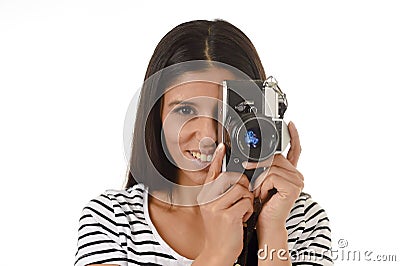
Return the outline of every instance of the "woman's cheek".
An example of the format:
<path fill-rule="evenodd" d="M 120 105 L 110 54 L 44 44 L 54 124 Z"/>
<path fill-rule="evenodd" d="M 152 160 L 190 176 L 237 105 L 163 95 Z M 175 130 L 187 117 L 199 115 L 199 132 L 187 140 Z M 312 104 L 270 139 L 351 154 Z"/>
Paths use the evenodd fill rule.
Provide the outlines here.
<path fill-rule="evenodd" d="M 171 120 L 171 123 L 165 124 L 163 128 L 164 134 L 164 138 L 166 143 L 163 143 L 163 147 L 168 149 L 168 153 L 171 155 L 176 164 L 182 164 L 182 160 L 184 159 L 182 152 L 181 148 L 183 148 L 182 144 L 184 144 L 180 140 L 183 132 L 180 132 L 180 128 L 178 123 L 173 123 Z M 181 167 L 184 165 L 177 165 L 178 167 L 181 166 Z"/>

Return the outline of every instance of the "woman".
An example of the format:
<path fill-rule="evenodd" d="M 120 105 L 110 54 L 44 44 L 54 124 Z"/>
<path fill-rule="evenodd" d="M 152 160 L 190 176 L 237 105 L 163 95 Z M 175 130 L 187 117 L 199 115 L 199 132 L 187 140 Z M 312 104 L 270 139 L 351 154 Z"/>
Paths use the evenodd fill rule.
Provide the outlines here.
<path fill-rule="evenodd" d="M 226 146 L 218 142 L 216 114 L 223 80 L 238 79 L 266 80 L 266 76 L 259 57 L 252 43 L 239 29 L 224 20 L 185 22 L 174 28 L 159 42 L 149 63 L 140 97 L 134 131 L 129 172 L 125 190 L 109 190 L 89 203 L 84 209 L 80 221 L 78 248 L 75 265 L 109 264 L 114 265 L 233 265 L 243 249 L 243 226 L 253 212 L 254 198 L 264 200 L 263 206 L 257 220 L 256 235 L 251 239 L 247 265 L 311 265 L 331 265 L 329 221 L 324 210 L 306 194 L 301 192 L 304 178 L 296 168 L 301 149 L 297 131 L 293 123 L 289 123 L 291 146 L 286 158 L 281 154 L 259 164 L 249 163 L 242 165 L 247 169 L 267 167 L 252 186 L 244 173 L 221 171 Z M 269 191 L 274 188 L 278 191 L 265 203 Z"/>

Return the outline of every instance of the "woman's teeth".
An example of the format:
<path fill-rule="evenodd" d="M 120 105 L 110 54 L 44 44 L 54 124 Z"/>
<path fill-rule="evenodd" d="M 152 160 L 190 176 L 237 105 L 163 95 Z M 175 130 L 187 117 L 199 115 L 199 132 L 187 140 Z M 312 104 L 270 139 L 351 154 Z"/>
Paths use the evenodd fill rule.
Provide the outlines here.
<path fill-rule="evenodd" d="M 211 161 L 213 156 L 210 154 L 208 155 L 197 152 L 194 152 L 190 151 L 191 155 L 195 158 L 200 160 L 204 162 L 209 162 Z"/>

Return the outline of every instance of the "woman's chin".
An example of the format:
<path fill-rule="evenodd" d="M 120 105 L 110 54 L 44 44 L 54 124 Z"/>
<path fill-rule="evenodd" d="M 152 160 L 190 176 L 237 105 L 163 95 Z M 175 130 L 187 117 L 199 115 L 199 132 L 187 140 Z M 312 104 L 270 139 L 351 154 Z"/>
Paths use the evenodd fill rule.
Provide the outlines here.
<path fill-rule="evenodd" d="M 178 181 L 179 184 L 185 186 L 199 186 L 203 185 L 206 179 L 208 173 L 208 169 L 207 171 L 202 170 L 196 171 L 186 171 L 180 170 Z"/>

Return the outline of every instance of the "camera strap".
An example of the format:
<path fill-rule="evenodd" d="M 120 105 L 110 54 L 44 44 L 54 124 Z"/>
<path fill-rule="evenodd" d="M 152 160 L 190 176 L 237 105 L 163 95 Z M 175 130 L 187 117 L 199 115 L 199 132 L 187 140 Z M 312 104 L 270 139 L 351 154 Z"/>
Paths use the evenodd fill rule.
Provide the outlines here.
<path fill-rule="evenodd" d="M 248 254 L 250 241 L 253 235 L 255 228 L 258 216 L 261 210 L 262 206 L 261 202 L 259 198 L 258 198 L 254 200 L 253 207 L 254 211 L 252 215 L 250 217 L 243 225 L 243 247 L 242 251 L 234 265 L 235 266 L 246 266 L 247 264 Z M 259 169 L 249 170 L 245 170 L 244 174 L 250 179 L 248 180 L 254 180 L 257 178 L 251 178 L 254 176 L 258 176 L 263 170 L 263 168 L 257 168 Z"/>
<path fill-rule="evenodd" d="M 257 262 L 257 254 L 250 254 L 253 257 L 249 257 L 249 250 L 251 240 L 254 236 L 256 227 L 257 220 L 262 208 L 263 204 L 260 198 L 256 198 L 254 202 L 254 212 L 248 220 L 244 225 L 243 232 L 244 236 L 243 237 L 243 249 L 240 255 L 234 265 L 235 266 L 243 266 L 252 265 Z M 265 202 L 267 201 L 278 191 L 274 188 L 269 191 L 267 198 L 263 201 Z M 255 243 L 257 247 L 254 248 L 258 248 L 258 244 L 259 243 Z"/>

